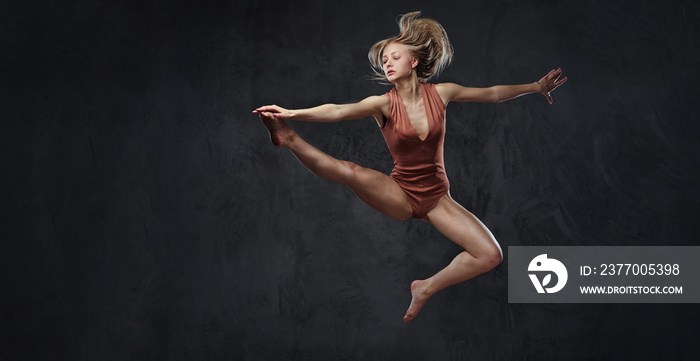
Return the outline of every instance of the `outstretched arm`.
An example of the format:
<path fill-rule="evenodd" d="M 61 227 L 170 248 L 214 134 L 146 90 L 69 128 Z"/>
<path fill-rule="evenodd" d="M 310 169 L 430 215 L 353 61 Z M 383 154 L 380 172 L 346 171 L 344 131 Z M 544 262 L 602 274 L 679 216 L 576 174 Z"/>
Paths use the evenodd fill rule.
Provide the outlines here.
<path fill-rule="evenodd" d="M 475 88 L 465 87 L 451 83 L 440 84 L 440 91 L 446 101 L 471 102 L 503 102 L 526 94 L 535 93 L 540 93 L 544 95 L 549 103 L 552 104 L 551 92 L 566 81 L 566 77 L 559 79 L 562 73 L 561 69 L 557 69 L 551 71 L 537 82 L 519 85 L 499 85 L 486 88 Z"/>
<path fill-rule="evenodd" d="M 263 106 L 258 108 L 253 111 L 254 114 L 260 114 L 267 117 L 282 119 L 290 119 L 302 121 L 321 122 L 335 122 L 344 120 L 359 119 L 369 116 L 373 116 L 378 119 L 381 119 L 384 107 L 388 107 L 388 98 L 383 96 L 371 96 L 357 103 L 337 105 L 339 104 L 326 104 L 311 108 L 306 109 L 290 110 L 274 105 Z"/>

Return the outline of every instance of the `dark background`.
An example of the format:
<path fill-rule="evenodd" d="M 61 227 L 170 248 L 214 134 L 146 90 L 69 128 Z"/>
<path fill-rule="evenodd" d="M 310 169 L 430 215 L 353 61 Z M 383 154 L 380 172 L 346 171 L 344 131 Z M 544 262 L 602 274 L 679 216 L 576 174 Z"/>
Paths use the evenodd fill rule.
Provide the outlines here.
<path fill-rule="evenodd" d="M 529 245 L 697 245 L 700 228 L 699 148 L 700 7 L 696 2 L 650 1 L 430 1 L 262 2 L 240 1 L 223 4 L 151 2 L 4 2 L 0 4 L 0 101 L 2 184 L 0 359 L 133 360 L 350 360 L 696 359 L 699 315 L 697 304 L 507 304 L 507 247 Z M 355 101 L 391 89 L 368 80 L 370 70 L 366 55 L 372 43 L 397 34 L 396 15 L 419 9 L 444 25 L 456 49 L 453 65 L 437 80 L 476 86 L 532 82 L 558 66 L 570 80 L 554 92 L 551 107 L 541 95 L 530 95 L 502 104 L 449 104 L 445 155 L 452 196 L 486 223 L 506 251 L 506 260 L 494 271 L 436 294 L 411 324 L 401 321 L 410 300 L 410 281 L 428 277 L 447 264 L 461 250 L 423 221 L 394 222 L 363 204 L 347 188 L 313 177 L 288 151 L 274 148 L 252 108 L 272 103 L 294 108 Z M 308 141 L 332 155 L 389 173 L 392 161 L 377 125 L 369 119 L 329 124 L 292 124 Z"/>

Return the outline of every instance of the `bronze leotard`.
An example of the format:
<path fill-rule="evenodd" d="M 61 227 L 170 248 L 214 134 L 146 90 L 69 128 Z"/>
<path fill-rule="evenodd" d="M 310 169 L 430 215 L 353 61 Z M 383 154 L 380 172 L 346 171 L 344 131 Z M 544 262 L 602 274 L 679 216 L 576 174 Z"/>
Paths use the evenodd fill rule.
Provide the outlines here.
<path fill-rule="evenodd" d="M 414 218 L 423 219 L 427 214 L 449 190 L 449 183 L 444 168 L 443 149 L 445 130 L 445 106 L 436 89 L 434 84 L 420 83 L 422 97 L 428 121 L 429 131 L 426 140 L 421 140 L 410 123 L 405 107 L 395 88 L 388 93 L 390 100 L 390 115 L 381 129 L 394 161 L 394 169 L 390 175 L 405 192 L 412 208 Z"/>

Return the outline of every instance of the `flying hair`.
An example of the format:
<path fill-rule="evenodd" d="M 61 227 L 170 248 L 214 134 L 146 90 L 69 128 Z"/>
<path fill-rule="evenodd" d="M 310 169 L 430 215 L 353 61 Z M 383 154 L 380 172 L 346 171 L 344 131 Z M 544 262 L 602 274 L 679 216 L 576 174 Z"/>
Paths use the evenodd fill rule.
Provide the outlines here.
<path fill-rule="evenodd" d="M 383 71 L 382 56 L 385 47 L 392 42 L 398 42 L 407 46 L 413 55 L 417 57 L 419 62 L 415 69 L 418 81 L 425 82 L 437 75 L 451 63 L 453 52 L 453 48 L 443 27 L 436 20 L 425 18 L 419 18 L 421 12 L 417 11 L 402 15 L 398 22 L 400 31 L 397 36 L 380 41 L 374 44 L 368 53 L 368 57 L 373 69 L 373 79 L 385 83 L 389 83 Z"/>

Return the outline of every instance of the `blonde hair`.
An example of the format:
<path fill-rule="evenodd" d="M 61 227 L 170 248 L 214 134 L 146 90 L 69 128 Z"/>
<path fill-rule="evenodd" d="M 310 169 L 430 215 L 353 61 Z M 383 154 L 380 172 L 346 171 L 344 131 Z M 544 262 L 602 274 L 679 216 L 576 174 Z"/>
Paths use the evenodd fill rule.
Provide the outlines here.
<path fill-rule="evenodd" d="M 434 76 L 436 76 L 450 64 L 453 54 L 453 48 L 443 27 L 436 20 L 425 18 L 418 18 L 422 12 L 417 11 L 402 15 L 398 22 L 400 29 L 398 36 L 380 41 L 373 45 L 368 54 L 369 60 L 373 68 L 373 79 L 386 83 L 388 81 L 383 71 L 382 56 L 385 47 L 392 42 L 398 42 L 407 46 L 413 55 L 417 57 L 419 62 L 415 69 L 417 77 L 420 82 L 425 82 Z"/>

